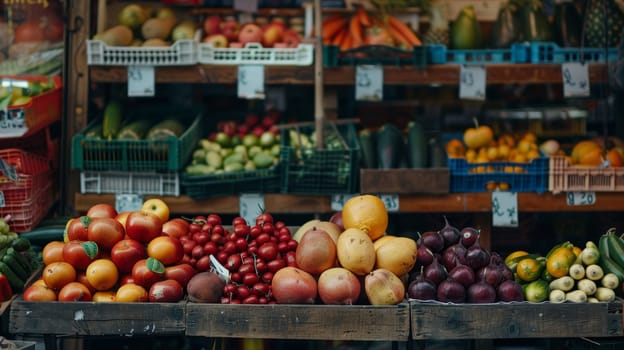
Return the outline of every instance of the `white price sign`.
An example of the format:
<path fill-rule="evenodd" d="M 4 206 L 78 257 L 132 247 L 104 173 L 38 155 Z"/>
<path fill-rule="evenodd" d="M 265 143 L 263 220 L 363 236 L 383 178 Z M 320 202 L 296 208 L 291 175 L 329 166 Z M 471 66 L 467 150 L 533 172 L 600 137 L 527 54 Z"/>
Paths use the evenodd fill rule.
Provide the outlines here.
<path fill-rule="evenodd" d="M 154 66 L 127 66 L 127 73 L 128 95 L 130 97 L 153 97 L 155 94 L 155 70 Z"/>
<path fill-rule="evenodd" d="M 496 227 L 518 227 L 518 205 L 517 194 L 516 192 L 494 191 L 492 194 L 492 225 Z"/>
<path fill-rule="evenodd" d="M 337 194 L 331 196 L 331 201 L 330 206 L 333 211 L 340 211 L 342 210 L 345 203 L 351 198 L 355 196 L 355 194 Z"/>
<path fill-rule="evenodd" d="M 211 270 L 221 277 L 226 283 L 228 283 L 230 279 L 230 274 L 228 269 L 226 268 L 211 254 L 209 257 Z"/>
<path fill-rule="evenodd" d="M 568 192 L 566 196 L 567 205 L 571 206 L 592 205 L 596 203 L 596 192 Z"/>
<path fill-rule="evenodd" d="M 143 204 L 143 199 L 141 195 L 135 194 L 115 194 L 115 208 L 118 213 L 134 211 L 139 211 Z"/>
<path fill-rule="evenodd" d="M 561 67 L 562 68 L 563 92 L 565 97 L 585 97 L 590 96 L 590 87 L 588 65 L 584 63 L 574 62 L 567 63 L 563 63 Z"/>
<path fill-rule="evenodd" d="M 262 213 L 265 207 L 263 195 L 258 193 L 242 193 L 239 198 L 239 213 L 241 217 L 245 219 L 249 226 L 254 224 L 256 220 L 256 217 Z"/>
<path fill-rule="evenodd" d="M 238 68 L 238 80 L 237 78 L 238 97 L 249 99 L 264 99 L 265 95 L 264 66 L 260 65 L 240 65 Z"/>
<path fill-rule="evenodd" d="M 356 65 L 355 88 L 356 100 L 363 101 L 383 101 L 383 66 L 379 65 Z"/>
<path fill-rule="evenodd" d="M 388 212 L 398 212 L 400 207 L 399 204 L 399 196 L 396 194 L 380 194 L 379 196 L 380 198 L 383 202 Z"/>
<path fill-rule="evenodd" d="M 460 99 L 476 100 L 481 101 L 485 100 L 486 96 L 486 67 L 483 65 L 462 65 L 460 69 L 460 80 L 459 95 Z"/>

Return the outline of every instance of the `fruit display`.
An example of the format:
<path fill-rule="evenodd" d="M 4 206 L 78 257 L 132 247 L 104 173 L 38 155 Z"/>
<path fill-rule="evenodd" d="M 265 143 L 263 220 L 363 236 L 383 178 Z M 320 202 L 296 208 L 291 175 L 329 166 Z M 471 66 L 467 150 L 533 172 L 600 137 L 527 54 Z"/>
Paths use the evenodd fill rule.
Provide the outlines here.
<path fill-rule="evenodd" d="M 0 218 L 0 302 L 9 301 L 14 294 L 23 291 L 25 284 L 31 276 L 38 268 L 40 264 L 39 260 L 28 239 L 20 237 L 17 233 L 12 231 L 10 226 L 11 216 L 7 214 L 4 218 Z"/>
<path fill-rule="evenodd" d="M 408 298 L 422 300 L 435 300 L 443 302 L 460 303 L 491 303 L 499 301 L 509 302 L 525 300 L 520 284 L 515 280 L 513 272 L 507 267 L 499 254 L 483 248 L 479 243 L 480 231 L 472 227 L 457 228 L 451 225 L 445 220 L 445 226 L 440 230 L 423 232 L 418 240 L 418 250 L 416 263 L 410 273 L 409 283 L 407 291 Z"/>
<path fill-rule="evenodd" d="M 0 105 L 4 108 L 19 107 L 31 103 L 32 99 L 35 97 L 45 93 L 55 88 L 55 84 L 52 78 L 48 78 L 47 80 L 24 80 L 17 78 L 3 78 L 3 84 L 0 88 Z"/>
<path fill-rule="evenodd" d="M 303 34 L 303 18 L 292 17 L 287 21 L 284 17 L 276 16 L 271 18 L 263 17 L 257 17 L 251 22 L 241 23 L 232 16 L 210 15 L 204 19 L 202 23 L 203 35 L 201 41 L 203 43 L 210 44 L 215 48 L 243 48 L 249 43 L 256 43 L 266 48 L 295 48 L 301 43 Z"/>
<path fill-rule="evenodd" d="M 602 138 L 588 139 L 584 139 L 573 144 L 570 150 L 564 150 L 557 140 L 549 139 L 540 144 L 540 149 L 542 149 L 547 156 L 565 156 L 569 165 L 576 167 L 622 167 L 624 164 L 624 144 L 619 138 L 613 137 L 609 137 L 606 141 Z"/>
<path fill-rule="evenodd" d="M 277 111 L 269 111 L 261 119 L 257 114 L 251 113 L 246 116 L 244 122 L 222 121 L 217 125 L 217 130 L 198 142 L 198 147 L 194 150 L 191 163 L 185 167 L 185 173 L 189 175 L 205 175 L 257 170 L 271 168 L 280 162 L 280 138 L 279 131 L 275 126 L 281 117 Z"/>
<path fill-rule="evenodd" d="M 92 40 L 99 40 L 110 46 L 156 47 L 168 46 L 173 42 L 180 40 L 193 40 L 197 24 L 191 20 L 179 20 L 175 12 L 170 8 L 166 7 L 162 7 L 152 11 L 138 4 L 131 4 L 125 6 L 117 15 L 117 22 L 114 26 L 107 28 L 103 31 L 95 34 Z"/>
<path fill-rule="evenodd" d="M 404 50 L 412 50 L 414 47 L 423 45 L 420 39 L 410 27 L 393 15 L 388 14 L 380 17 L 377 13 L 370 13 L 362 7 L 358 7 L 353 13 L 347 14 L 338 14 L 329 16 L 323 20 L 321 34 L 325 45 L 334 45 L 340 47 L 341 52 L 367 45 L 381 45 L 398 48 Z"/>

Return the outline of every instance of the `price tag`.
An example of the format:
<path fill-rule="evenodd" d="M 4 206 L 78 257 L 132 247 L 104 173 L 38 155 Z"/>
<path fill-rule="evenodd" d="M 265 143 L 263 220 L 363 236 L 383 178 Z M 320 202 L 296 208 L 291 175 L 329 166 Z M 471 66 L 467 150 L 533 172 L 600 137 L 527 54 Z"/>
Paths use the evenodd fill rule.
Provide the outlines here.
<path fill-rule="evenodd" d="M 590 96 L 590 87 L 588 65 L 584 63 L 576 62 L 571 62 L 567 63 L 563 63 L 561 67 L 562 68 L 563 90 L 565 97 L 585 97 Z"/>
<path fill-rule="evenodd" d="M 8 109 L 0 109 L 0 137 L 5 137 L 9 138 L 14 137 L 20 137 L 24 135 L 28 131 L 28 127 L 25 121 L 25 109 L 20 108 L 16 109 Z"/>
<path fill-rule="evenodd" d="M 380 194 L 379 196 L 380 198 L 383 202 L 388 212 L 398 212 L 399 210 L 399 196 L 396 194 Z"/>
<path fill-rule="evenodd" d="M 118 213 L 126 212 L 131 211 L 136 211 L 140 210 L 143 204 L 143 199 L 141 195 L 135 194 L 115 194 L 115 208 Z"/>
<path fill-rule="evenodd" d="M 596 192 L 568 192 L 566 196 L 567 205 L 571 206 L 592 205 L 596 203 Z"/>
<path fill-rule="evenodd" d="M 379 65 L 356 65 L 355 88 L 356 100 L 363 101 L 381 101 L 383 98 L 383 66 Z"/>
<path fill-rule="evenodd" d="M 16 169 L 10 164 L 3 159 L 0 159 L 0 172 L 7 178 L 12 182 L 17 182 L 18 180 L 18 175 Z"/>
<path fill-rule="evenodd" d="M 153 97 L 155 94 L 155 71 L 154 66 L 127 66 L 128 97 Z"/>
<path fill-rule="evenodd" d="M 333 211 L 340 211 L 342 210 L 345 203 L 351 198 L 355 196 L 355 194 L 336 194 L 331 196 L 331 200 L 330 207 Z"/>
<path fill-rule="evenodd" d="M 460 82 L 459 95 L 460 99 L 476 100 L 483 101 L 486 97 L 486 67 L 483 65 L 462 65 L 460 69 Z"/>
<path fill-rule="evenodd" d="M 226 283 L 229 282 L 230 276 L 229 270 L 228 270 L 211 254 L 209 257 L 211 270 L 220 276 Z"/>
<path fill-rule="evenodd" d="M 233 8 L 238 11 L 249 12 L 257 12 L 258 8 L 258 0 L 234 0 L 233 3 Z"/>
<path fill-rule="evenodd" d="M 240 216 L 245 219 L 249 226 L 254 224 L 257 216 L 262 213 L 265 207 L 263 195 L 258 193 L 242 193 L 239 198 L 239 208 Z"/>
<path fill-rule="evenodd" d="M 495 191 L 492 194 L 492 222 L 493 226 L 502 227 L 518 227 L 518 207 L 517 192 Z"/>
<path fill-rule="evenodd" d="M 0 208 L 4 208 L 6 205 L 5 197 L 3 192 L 1 190 L 0 193 Z"/>
<path fill-rule="evenodd" d="M 238 65 L 238 97 L 249 99 L 265 99 L 264 80 L 264 66 L 260 65 Z"/>

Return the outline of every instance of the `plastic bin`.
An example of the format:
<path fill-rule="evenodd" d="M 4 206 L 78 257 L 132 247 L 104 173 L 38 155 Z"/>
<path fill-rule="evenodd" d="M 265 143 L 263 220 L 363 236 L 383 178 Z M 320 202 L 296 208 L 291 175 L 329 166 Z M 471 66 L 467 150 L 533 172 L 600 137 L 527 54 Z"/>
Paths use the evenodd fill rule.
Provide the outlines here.
<path fill-rule="evenodd" d="M 1 78 L 3 87 L 6 84 L 12 84 L 18 88 L 27 87 L 22 85 L 35 82 L 44 83 L 54 85 L 47 91 L 32 97 L 31 101 L 18 107 L 9 106 L 5 111 L 0 110 L 0 138 L 10 138 L 30 136 L 54 122 L 60 120 L 61 112 L 61 98 L 62 82 L 60 76 L 55 76 L 50 78 L 43 76 L 17 77 L 13 76 L 6 76 Z"/>
<path fill-rule="evenodd" d="M 179 174 L 175 172 L 169 173 L 146 173 L 126 172 L 106 171 L 102 172 L 90 171 L 84 171 L 80 173 L 80 186 L 81 193 L 126 193 L 142 195 L 180 196 L 180 179 Z"/>
<path fill-rule="evenodd" d="M 281 180 L 280 166 L 277 165 L 271 168 L 249 171 L 245 171 L 230 173 L 225 173 L 210 175 L 190 175 L 182 174 L 182 185 L 183 193 L 194 199 L 202 199 L 222 195 L 236 195 L 247 192 L 276 193 L 280 192 Z"/>
<path fill-rule="evenodd" d="M 619 192 L 624 191 L 624 167 L 605 168 L 595 167 L 574 167 L 569 164 L 565 156 L 550 157 L 550 168 L 548 186 L 549 191 L 554 193 L 578 191 L 609 192 Z"/>
<path fill-rule="evenodd" d="M 236 65 L 244 64 L 267 65 L 273 65 L 306 66 L 312 64 L 314 56 L 314 46 L 310 44 L 300 44 L 295 48 L 264 48 L 261 44 L 255 43 L 249 43 L 243 48 L 216 48 L 207 43 L 200 43 L 198 46 L 198 63 L 205 64 Z"/>
<path fill-rule="evenodd" d="M 427 63 L 427 51 L 425 47 L 414 47 L 412 51 L 405 50 L 384 45 L 369 45 L 360 47 L 345 51 L 340 51 L 339 46 L 331 45 L 323 45 L 323 63 L 325 67 L 333 67 L 347 65 L 376 64 L 397 66 L 404 65 L 409 65 L 419 67 L 424 67 Z"/>
<path fill-rule="evenodd" d="M 531 58 L 530 62 L 535 63 L 554 63 L 577 62 L 604 62 L 616 60 L 618 55 L 617 48 L 560 48 L 557 44 L 550 42 L 532 42 L 530 45 Z"/>
<path fill-rule="evenodd" d="M 117 46 L 108 46 L 104 42 L 97 40 L 87 40 L 87 61 L 88 65 L 98 65 L 121 66 L 137 65 L 160 66 L 193 65 L 197 63 L 197 43 L 193 40 L 179 40 L 174 42 L 171 46 L 165 47 L 139 47 Z"/>
<path fill-rule="evenodd" d="M 486 49 L 464 50 L 449 49 L 444 45 L 429 45 L 425 46 L 428 52 L 428 61 L 432 64 L 487 64 L 510 63 L 524 63 L 528 62 L 529 45 L 518 43 L 513 43 L 509 49 Z"/>
<path fill-rule="evenodd" d="M 200 112 L 190 124 L 185 132 L 178 138 L 172 136 L 162 140 L 115 140 L 111 141 L 98 139 L 92 139 L 85 136 L 85 132 L 97 122 L 90 124 L 86 130 L 75 135 L 72 139 L 71 160 L 72 168 L 80 170 L 109 171 L 125 171 L 146 172 L 150 171 L 173 172 L 180 170 L 188 161 L 192 154 L 193 150 L 203 131 L 201 125 L 202 118 Z"/>
<path fill-rule="evenodd" d="M 282 130 L 281 141 L 282 175 L 282 192 L 298 194 L 319 194 L 356 193 L 359 189 L 359 178 L 360 148 L 355 129 L 353 123 L 343 124 L 327 123 L 323 129 L 325 141 L 332 137 L 342 144 L 340 148 L 331 148 L 325 147 L 319 150 L 312 146 L 301 146 L 302 142 L 296 139 L 291 141 L 290 129 L 310 136 L 314 130 L 314 126 L 302 126 Z"/>
<path fill-rule="evenodd" d="M 504 162 L 504 161 L 484 163 L 469 163 L 463 158 L 448 158 L 447 161 L 450 172 L 450 192 L 460 193 L 467 192 L 488 192 L 488 183 L 507 183 L 509 191 L 518 192 L 531 192 L 544 193 L 548 188 L 548 158 L 537 158 L 527 163 Z"/>

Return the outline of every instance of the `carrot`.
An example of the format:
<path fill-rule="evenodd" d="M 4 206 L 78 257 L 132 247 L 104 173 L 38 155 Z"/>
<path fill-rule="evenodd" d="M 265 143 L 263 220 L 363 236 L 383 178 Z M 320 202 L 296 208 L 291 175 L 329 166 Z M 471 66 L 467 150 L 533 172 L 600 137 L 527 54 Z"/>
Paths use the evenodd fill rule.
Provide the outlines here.
<path fill-rule="evenodd" d="M 352 46 L 355 47 L 362 45 L 363 41 L 363 37 L 362 28 L 359 21 L 358 16 L 353 15 L 350 19 L 349 26 L 349 30 L 352 37 Z"/>
<path fill-rule="evenodd" d="M 354 38 L 351 32 L 347 32 L 343 40 L 340 45 L 340 50 L 342 51 L 346 51 L 352 48 L 353 48 L 353 44 Z"/>
<path fill-rule="evenodd" d="M 322 30 L 322 36 L 323 40 L 331 40 L 338 32 L 342 28 L 346 25 L 348 19 L 340 15 L 329 17 L 329 18 L 323 21 Z"/>
<path fill-rule="evenodd" d="M 360 6 L 357 10 L 356 14 L 361 25 L 365 27 L 369 27 L 372 24 L 369 16 L 365 9 L 361 7 Z"/>
<path fill-rule="evenodd" d="M 334 37 L 331 43 L 333 45 L 340 46 L 342 42 L 345 38 L 348 33 L 346 27 L 343 27 Z"/>
<path fill-rule="evenodd" d="M 391 37 L 402 47 L 407 48 L 405 49 L 412 50 L 413 46 L 406 37 L 402 35 L 402 33 L 397 30 L 393 27 L 389 25 L 386 28 Z"/>
<path fill-rule="evenodd" d="M 423 45 L 421 41 L 411 29 L 404 23 L 397 18 L 391 15 L 388 15 L 388 24 L 400 33 L 407 39 L 409 43 L 415 46 Z"/>

